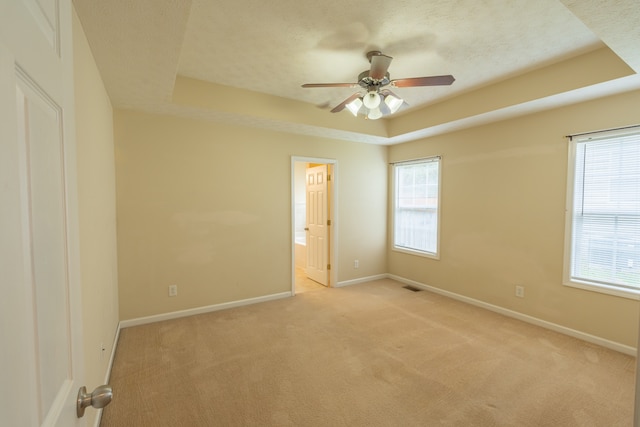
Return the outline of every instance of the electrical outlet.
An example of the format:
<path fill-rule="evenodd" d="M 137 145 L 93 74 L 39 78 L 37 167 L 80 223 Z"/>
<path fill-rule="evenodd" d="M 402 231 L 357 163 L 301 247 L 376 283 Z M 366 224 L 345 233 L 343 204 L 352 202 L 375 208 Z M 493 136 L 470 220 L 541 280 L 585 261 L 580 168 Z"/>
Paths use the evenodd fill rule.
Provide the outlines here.
<path fill-rule="evenodd" d="M 515 296 L 520 298 L 524 298 L 525 294 L 524 287 L 522 286 L 516 285 L 515 288 Z"/>
<path fill-rule="evenodd" d="M 173 297 L 177 296 L 178 291 L 177 290 L 177 285 L 170 285 L 169 288 L 169 297 Z"/>
<path fill-rule="evenodd" d="M 354 260 L 354 269 L 358 269 L 359 267 L 359 260 L 355 259 L 357 260 Z"/>

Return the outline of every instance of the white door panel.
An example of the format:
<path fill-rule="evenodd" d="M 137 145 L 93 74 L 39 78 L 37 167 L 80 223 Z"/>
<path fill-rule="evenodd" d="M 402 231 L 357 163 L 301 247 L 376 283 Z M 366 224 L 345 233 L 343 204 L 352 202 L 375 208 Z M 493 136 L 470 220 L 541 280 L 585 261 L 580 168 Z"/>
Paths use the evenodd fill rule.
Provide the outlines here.
<path fill-rule="evenodd" d="M 71 36 L 71 5 L 69 0 L 7 0 L 0 7 L 0 206 L 0 264 L 3 295 L 0 305 L 1 327 L 0 331 L 2 376 L 0 382 L 0 425 L 31 426 L 43 425 L 62 426 L 85 425 L 76 417 L 75 402 L 78 389 L 82 386 L 81 323 L 79 292 L 76 185 Z"/>
<path fill-rule="evenodd" d="M 307 262 L 306 273 L 309 278 L 325 286 L 328 286 L 328 228 L 327 165 L 322 165 L 306 169 L 307 217 Z"/>
<path fill-rule="evenodd" d="M 58 30 L 59 20 L 57 4 L 56 0 L 23 0 L 23 4 L 27 7 L 31 15 L 33 22 L 37 25 L 40 30 L 41 34 L 48 43 L 53 51 L 58 52 L 59 46 L 59 32 Z"/>
<path fill-rule="evenodd" d="M 0 300 L 0 311 L 2 318 L 0 325 L 0 340 L 2 347 L 0 354 L 0 382 L 0 422 L 4 425 L 28 426 L 39 425 L 39 402 L 31 400 L 36 380 L 34 343 L 32 333 L 24 333 L 33 330 L 32 303 L 30 288 L 25 286 L 27 280 L 29 249 L 25 242 L 26 219 L 23 215 L 20 179 L 23 162 L 17 136 L 17 124 L 15 69 L 13 58 L 9 50 L 0 45 L 0 117 L 2 121 L 0 127 L 0 219 L 1 223 L 0 258 L 0 267 L 3 296 Z M 23 401 L 30 401 L 34 406 L 27 409 Z"/>
<path fill-rule="evenodd" d="M 66 225 L 61 112 L 59 108 L 38 88 L 31 88 L 32 83 L 18 79 L 16 103 L 18 115 L 18 144 L 24 151 L 22 156 L 23 173 L 21 179 L 24 218 L 29 222 L 24 225 L 26 244 L 31 249 L 25 258 L 26 272 L 25 285 L 31 287 L 30 292 L 34 304 L 34 334 L 36 367 L 41 419 L 46 418 L 60 395 L 64 393 L 71 376 L 71 367 L 69 317 L 67 292 L 68 284 L 68 266 L 66 250 Z"/>

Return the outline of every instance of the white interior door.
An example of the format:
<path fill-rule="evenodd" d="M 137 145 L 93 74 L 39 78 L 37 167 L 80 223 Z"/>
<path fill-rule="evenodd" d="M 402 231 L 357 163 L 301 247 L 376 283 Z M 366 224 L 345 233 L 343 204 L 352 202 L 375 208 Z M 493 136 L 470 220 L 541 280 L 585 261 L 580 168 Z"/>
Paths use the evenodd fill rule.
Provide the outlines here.
<path fill-rule="evenodd" d="M 2 229 L 0 243 L 0 268 L 3 293 L 0 304 L 0 367 L 0 424 L 8 426 L 74 426 L 84 424 L 76 418 L 75 400 L 82 381 L 80 290 L 79 279 L 75 163 L 71 21 L 71 5 L 69 0 L 3 0 L 0 5 L 0 220 Z"/>
<path fill-rule="evenodd" d="M 316 166 L 306 169 L 306 194 L 307 204 L 306 215 L 307 233 L 306 246 L 307 262 L 306 273 L 309 278 L 325 286 L 328 285 L 328 196 L 328 180 L 327 165 Z"/>

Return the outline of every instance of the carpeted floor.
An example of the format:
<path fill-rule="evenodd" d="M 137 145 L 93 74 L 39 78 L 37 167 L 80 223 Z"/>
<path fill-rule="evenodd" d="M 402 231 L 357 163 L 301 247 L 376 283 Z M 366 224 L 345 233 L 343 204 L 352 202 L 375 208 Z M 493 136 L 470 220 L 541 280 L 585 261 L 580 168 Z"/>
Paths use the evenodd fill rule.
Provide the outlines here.
<path fill-rule="evenodd" d="M 125 329 L 121 333 L 110 382 L 114 389 L 114 400 L 103 412 L 102 426 L 468 426 L 630 426 L 633 415 L 635 358 L 424 291 L 414 292 L 389 279 L 341 288 L 327 288 L 276 301 Z"/>

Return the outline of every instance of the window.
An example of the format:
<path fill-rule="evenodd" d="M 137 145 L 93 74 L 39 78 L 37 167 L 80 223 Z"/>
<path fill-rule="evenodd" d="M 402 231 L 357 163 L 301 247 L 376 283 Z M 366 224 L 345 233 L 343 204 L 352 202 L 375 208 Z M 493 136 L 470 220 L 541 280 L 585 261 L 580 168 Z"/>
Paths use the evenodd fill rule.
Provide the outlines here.
<path fill-rule="evenodd" d="M 438 258 L 440 167 L 440 157 L 432 158 L 394 164 L 394 184 L 393 235 L 393 249 L 410 253 Z"/>
<path fill-rule="evenodd" d="M 622 130 L 587 134 L 572 137 L 570 144 L 570 165 L 573 178 L 569 184 L 567 218 L 567 229 L 571 232 L 567 239 L 568 257 L 565 263 L 565 280 L 567 284 L 625 296 L 640 295 L 640 127 Z"/>

